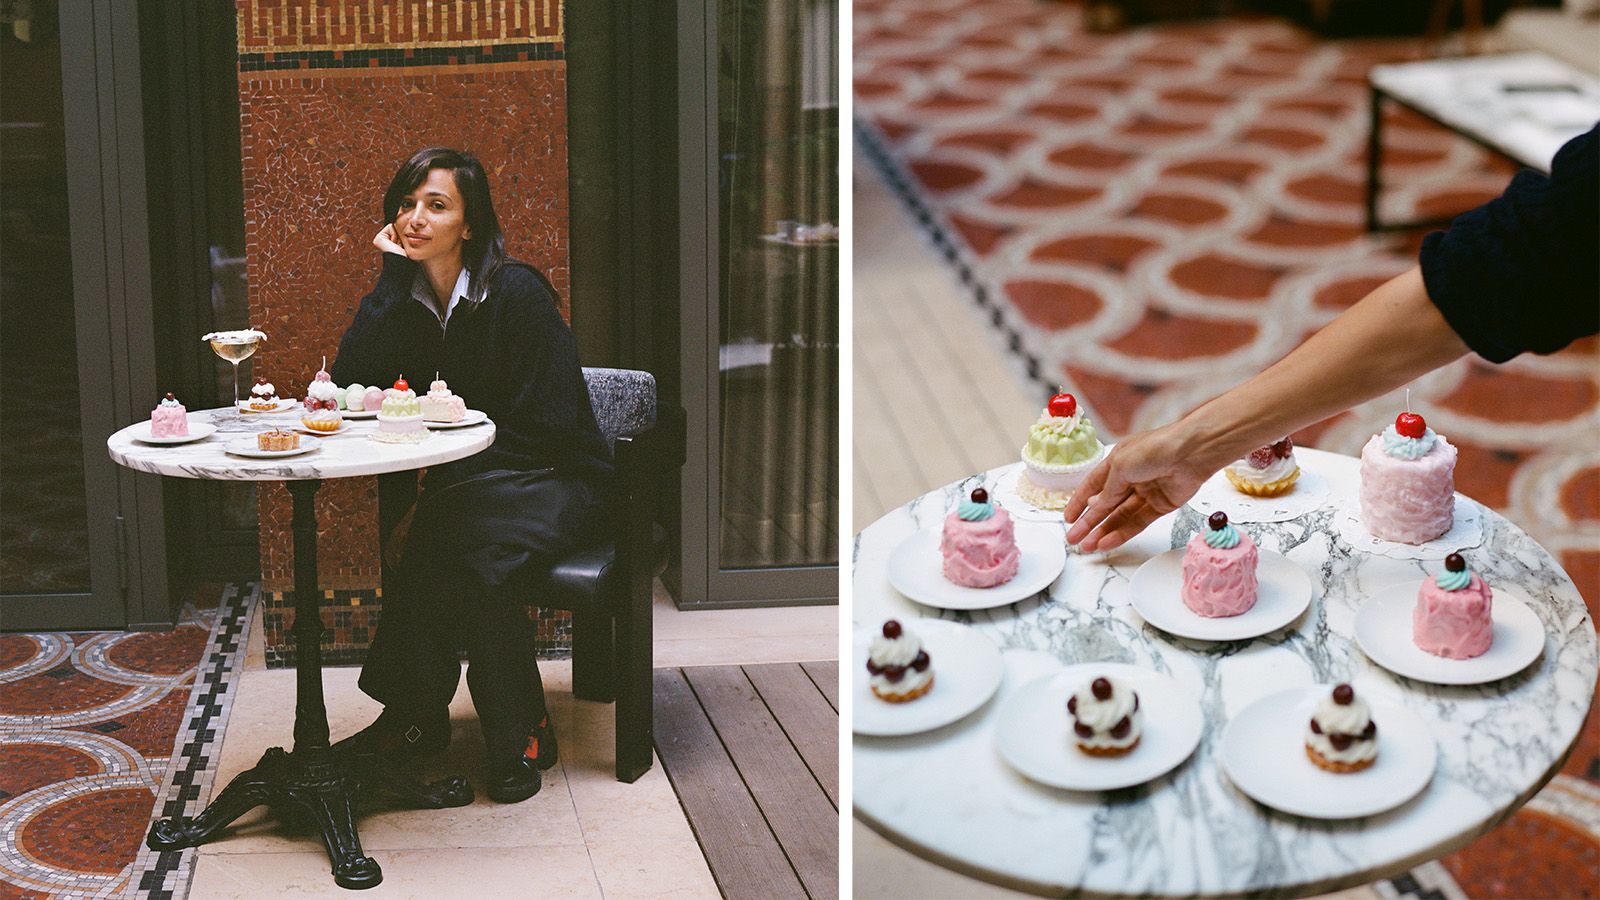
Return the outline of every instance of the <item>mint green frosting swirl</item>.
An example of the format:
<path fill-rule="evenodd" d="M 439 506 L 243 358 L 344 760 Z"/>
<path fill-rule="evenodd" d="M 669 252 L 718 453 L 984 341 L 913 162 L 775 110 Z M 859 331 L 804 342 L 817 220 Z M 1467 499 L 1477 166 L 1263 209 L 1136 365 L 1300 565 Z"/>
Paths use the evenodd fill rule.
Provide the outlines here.
<path fill-rule="evenodd" d="M 1382 445 L 1386 454 L 1392 457 L 1414 460 L 1426 455 L 1434 446 L 1437 434 L 1430 428 L 1426 428 L 1423 436 L 1419 438 L 1410 438 L 1399 434 L 1393 424 L 1385 428 L 1381 436 Z"/>
<path fill-rule="evenodd" d="M 992 502 L 976 503 L 968 499 L 962 501 L 957 513 L 960 519 L 966 521 L 981 521 L 989 519 L 994 513 L 994 506 Z"/>
<path fill-rule="evenodd" d="M 1240 539 L 1239 533 L 1233 525 L 1229 523 L 1219 530 L 1207 529 L 1202 537 L 1208 546 L 1215 549 L 1231 549 L 1239 543 Z"/>
<path fill-rule="evenodd" d="M 1437 574 L 1435 580 L 1439 587 L 1446 591 L 1458 591 L 1467 587 L 1471 581 L 1471 570 L 1465 568 L 1459 572 L 1446 570 Z"/>

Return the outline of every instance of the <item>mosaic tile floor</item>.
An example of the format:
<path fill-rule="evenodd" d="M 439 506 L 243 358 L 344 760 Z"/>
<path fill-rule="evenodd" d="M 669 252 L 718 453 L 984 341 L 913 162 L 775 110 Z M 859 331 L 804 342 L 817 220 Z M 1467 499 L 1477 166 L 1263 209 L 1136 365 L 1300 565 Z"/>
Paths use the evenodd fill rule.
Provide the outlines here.
<path fill-rule="evenodd" d="M 1365 74 L 1371 64 L 1417 57 L 1415 41 L 1327 41 L 1275 19 L 1224 20 L 1149 27 L 1108 35 L 1087 33 L 1076 4 L 999 0 L 978 6 L 955 0 L 863 0 L 854 4 L 856 137 L 1044 397 L 1062 383 L 1075 392 L 1111 438 L 1170 420 L 1276 359 L 1361 296 L 1414 261 L 1420 234 L 1369 238 L 1361 231 L 1367 108 Z M 1550 357 L 1523 357 L 1499 368 L 1465 359 L 1414 384 L 1412 402 L 1462 449 L 1457 486 L 1521 524 L 1560 559 L 1595 612 L 1600 612 L 1600 341 L 1589 337 Z M 1442 862 L 1444 871 L 1391 889 L 1401 894 L 1502 897 L 1572 896 L 1574 873 L 1600 873 L 1600 726 L 1593 711 L 1562 774 L 1510 821 Z M 1393 110 L 1385 128 L 1385 219 L 1456 212 L 1499 193 L 1511 171 L 1509 165 L 1415 116 Z M 1295 435 L 1302 444 L 1353 454 L 1404 402 L 1398 394 L 1373 401 Z"/>
<path fill-rule="evenodd" d="M 253 586 L 232 586 L 221 592 L 221 604 L 204 608 L 187 607 L 181 624 L 171 632 L 0 634 L 0 897 L 184 897 L 194 851 L 157 853 L 144 849 L 143 838 L 153 816 L 196 813 L 210 791 L 214 747 L 225 728 L 233 685 L 243 661 L 247 615 L 256 598 Z"/>

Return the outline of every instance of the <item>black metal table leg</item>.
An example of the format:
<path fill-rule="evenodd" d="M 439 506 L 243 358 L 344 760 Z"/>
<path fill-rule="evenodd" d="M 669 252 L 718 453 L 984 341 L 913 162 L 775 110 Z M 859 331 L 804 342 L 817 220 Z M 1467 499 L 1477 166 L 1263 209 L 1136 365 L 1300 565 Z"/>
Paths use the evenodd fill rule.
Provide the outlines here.
<path fill-rule="evenodd" d="M 469 804 L 474 796 L 465 778 L 453 777 L 425 785 L 414 783 L 373 757 L 333 752 L 329 745 L 329 733 L 321 679 L 320 643 L 322 631 L 316 565 L 316 529 L 314 499 L 319 480 L 287 481 L 293 501 L 295 624 L 297 687 L 293 752 L 270 747 L 255 767 L 235 777 L 198 816 L 161 819 L 151 827 L 146 844 L 155 851 L 176 850 L 205 843 L 247 811 L 264 804 L 281 816 L 291 811 L 311 820 L 319 831 L 330 858 L 335 883 L 346 889 L 375 887 L 383 879 L 380 865 L 362 852 L 354 816 L 357 793 L 367 785 L 422 808 L 445 808 Z"/>

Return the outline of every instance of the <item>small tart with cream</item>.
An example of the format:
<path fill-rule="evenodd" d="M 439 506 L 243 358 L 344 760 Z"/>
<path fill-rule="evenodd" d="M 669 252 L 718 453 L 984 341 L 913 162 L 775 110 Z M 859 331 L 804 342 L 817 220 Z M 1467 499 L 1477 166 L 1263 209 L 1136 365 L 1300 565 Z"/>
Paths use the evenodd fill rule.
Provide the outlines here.
<path fill-rule="evenodd" d="M 258 376 L 250 390 L 250 398 L 247 402 L 249 409 L 257 411 L 273 411 L 277 409 L 278 399 L 274 385 L 262 377 Z"/>
<path fill-rule="evenodd" d="M 1273 497 L 1280 496 L 1291 491 L 1300 474 L 1300 468 L 1294 459 L 1292 438 L 1286 436 L 1276 443 L 1257 449 L 1244 458 L 1235 462 L 1224 469 L 1224 475 L 1236 489 L 1248 495 L 1260 497 Z"/>
<path fill-rule="evenodd" d="M 1142 736 L 1142 719 L 1139 696 L 1130 686 L 1120 680 L 1100 676 L 1081 687 L 1068 697 L 1067 712 L 1073 719 L 1073 732 L 1078 749 L 1091 756 L 1112 757 L 1126 755 L 1137 746 Z"/>
<path fill-rule="evenodd" d="M 908 631 L 896 619 L 884 622 L 879 636 L 874 639 L 869 649 L 866 667 L 870 677 L 869 687 L 874 695 L 889 702 L 902 703 L 914 700 L 928 693 L 934 682 L 931 661 L 918 636 Z"/>
<path fill-rule="evenodd" d="M 1320 700 L 1309 723 L 1305 739 L 1305 750 L 1312 762 L 1324 770 L 1337 773 L 1350 773 L 1366 769 L 1374 763 L 1377 755 L 1377 728 L 1366 702 L 1356 696 L 1352 686 L 1345 682 L 1333 687 L 1330 695 Z"/>

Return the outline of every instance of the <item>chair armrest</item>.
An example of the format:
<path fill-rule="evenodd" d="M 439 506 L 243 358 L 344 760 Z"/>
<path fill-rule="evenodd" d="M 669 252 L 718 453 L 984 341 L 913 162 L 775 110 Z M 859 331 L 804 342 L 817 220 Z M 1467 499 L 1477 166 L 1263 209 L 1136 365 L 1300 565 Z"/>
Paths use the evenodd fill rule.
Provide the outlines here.
<path fill-rule="evenodd" d="M 654 544 L 652 530 L 665 479 L 674 476 L 685 460 L 685 410 L 674 404 L 659 405 L 656 424 L 635 434 L 617 438 L 614 449 L 618 510 L 619 532 L 615 535 L 618 562 L 624 566 L 630 581 L 643 576 L 645 595 L 649 593 L 648 582 L 658 561 L 649 557 Z"/>

